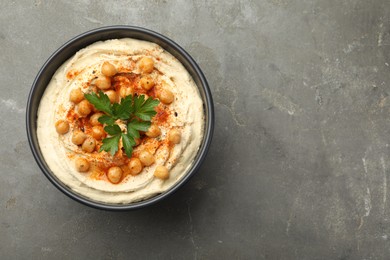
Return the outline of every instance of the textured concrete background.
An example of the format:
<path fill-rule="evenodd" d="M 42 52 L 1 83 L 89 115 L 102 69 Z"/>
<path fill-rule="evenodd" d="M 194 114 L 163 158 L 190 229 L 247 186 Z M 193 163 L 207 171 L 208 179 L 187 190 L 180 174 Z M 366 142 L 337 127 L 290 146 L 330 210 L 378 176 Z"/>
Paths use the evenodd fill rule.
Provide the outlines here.
<path fill-rule="evenodd" d="M 390 51 L 390 4 L 387 0 L 303 1 L 273 0 L 249 1 L 86 1 L 2 1 L 0 11 L 0 96 L 1 140 L 0 205 L 0 259 L 127 259 L 131 258 L 186 259 L 390 259 L 390 190 L 389 117 Z M 215 101 L 216 121 L 215 136 L 207 159 L 198 174 L 176 194 L 152 207 L 125 213 L 106 212 L 88 208 L 68 198 L 50 184 L 38 168 L 28 146 L 25 130 L 25 110 L 28 92 L 36 74 L 49 55 L 70 38 L 92 28 L 116 24 L 139 25 L 164 34 L 183 46 L 199 64 L 208 78 Z"/>

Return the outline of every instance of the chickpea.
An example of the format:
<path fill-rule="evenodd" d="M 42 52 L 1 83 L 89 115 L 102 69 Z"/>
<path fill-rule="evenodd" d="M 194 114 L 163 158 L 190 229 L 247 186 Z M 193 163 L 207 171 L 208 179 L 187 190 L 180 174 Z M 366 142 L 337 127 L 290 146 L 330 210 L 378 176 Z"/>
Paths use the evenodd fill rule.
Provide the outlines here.
<path fill-rule="evenodd" d="M 92 105 L 87 101 L 89 100 L 85 100 L 81 101 L 78 105 L 77 110 L 79 115 L 83 117 L 89 116 L 88 115 L 91 113 L 92 109 Z"/>
<path fill-rule="evenodd" d="M 117 71 L 114 65 L 109 62 L 105 61 L 102 65 L 101 70 L 102 74 L 108 77 L 114 76 L 117 72 Z"/>
<path fill-rule="evenodd" d="M 95 80 L 94 84 L 97 85 L 95 86 L 102 90 L 106 90 L 110 88 L 111 88 L 111 79 L 109 77 L 102 75 L 101 76 L 97 76 L 99 77 Z"/>
<path fill-rule="evenodd" d="M 96 141 L 95 140 L 93 137 L 87 137 L 83 143 L 82 146 L 82 150 L 86 152 L 91 153 L 94 151 L 96 145 Z"/>
<path fill-rule="evenodd" d="M 98 119 L 104 114 L 99 112 L 98 113 L 94 113 L 90 118 L 90 122 L 92 126 L 102 125 L 101 124 L 98 120 Z"/>
<path fill-rule="evenodd" d="M 157 94 L 157 95 L 161 102 L 163 102 L 165 104 L 169 104 L 173 102 L 174 100 L 174 95 L 170 90 L 166 89 L 161 89 Z"/>
<path fill-rule="evenodd" d="M 75 145 L 79 145 L 83 144 L 83 143 L 87 137 L 87 135 L 83 132 L 80 130 L 75 130 L 72 135 L 72 139 L 71 140 Z"/>
<path fill-rule="evenodd" d="M 117 93 L 113 90 L 109 90 L 104 93 L 108 96 L 108 99 L 109 97 L 111 103 L 115 103 L 117 100 Z"/>
<path fill-rule="evenodd" d="M 131 158 L 128 164 L 128 168 L 129 168 L 131 174 L 133 175 L 137 175 L 142 171 L 143 167 L 141 162 L 140 159 L 136 158 Z"/>
<path fill-rule="evenodd" d="M 56 122 L 55 125 L 57 133 L 62 134 L 66 134 L 69 130 L 69 123 L 67 121 L 63 120 L 60 120 Z"/>
<path fill-rule="evenodd" d="M 149 76 L 143 76 L 140 80 L 140 84 L 142 88 L 146 90 L 150 90 L 155 84 L 154 80 Z"/>
<path fill-rule="evenodd" d="M 142 151 L 139 155 L 139 159 L 142 163 L 145 166 L 149 166 L 153 164 L 155 160 L 154 156 L 149 152 L 147 151 Z"/>
<path fill-rule="evenodd" d="M 181 134 L 179 130 L 175 129 L 174 129 L 170 131 L 168 136 L 168 140 L 173 143 L 176 144 L 180 143 L 181 139 Z"/>
<path fill-rule="evenodd" d="M 148 137 L 152 137 L 153 138 L 158 136 L 161 135 L 161 131 L 159 127 L 155 125 L 151 125 L 146 133 L 145 133 Z"/>
<path fill-rule="evenodd" d="M 119 183 L 122 177 L 123 173 L 122 169 L 120 167 L 116 166 L 109 168 L 108 172 L 107 173 L 107 177 L 109 180 L 111 182 L 115 184 Z"/>
<path fill-rule="evenodd" d="M 70 98 L 69 96 L 70 101 L 76 104 L 80 102 L 84 99 L 84 93 L 82 92 L 80 88 L 76 88 L 78 89 L 73 89 L 70 93 Z"/>
<path fill-rule="evenodd" d="M 92 129 L 92 134 L 91 132 L 92 137 L 96 139 L 96 140 L 100 140 L 105 136 L 105 132 L 103 128 L 103 126 L 99 125 L 95 126 L 93 126 Z"/>
<path fill-rule="evenodd" d="M 159 166 L 156 167 L 154 174 L 154 176 L 160 179 L 161 179 L 165 180 L 169 178 L 169 173 L 168 169 L 164 166 L 159 165 Z"/>
<path fill-rule="evenodd" d="M 152 58 L 148 57 L 143 57 L 139 62 L 139 67 L 142 73 L 151 73 L 153 71 L 154 67 L 154 62 Z"/>
<path fill-rule="evenodd" d="M 119 96 L 122 98 L 124 98 L 129 95 L 133 95 L 134 93 L 133 89 L 130 87 L 122 86 L 119 91 Z"/>
<path fill-rule="evenodd" d="M 89 162 L 84 158 L 80 157 L 75 160 L 75 164 L 77 171 L 82 172 L 87 172 L 89 170 L 90 166 Z"/>

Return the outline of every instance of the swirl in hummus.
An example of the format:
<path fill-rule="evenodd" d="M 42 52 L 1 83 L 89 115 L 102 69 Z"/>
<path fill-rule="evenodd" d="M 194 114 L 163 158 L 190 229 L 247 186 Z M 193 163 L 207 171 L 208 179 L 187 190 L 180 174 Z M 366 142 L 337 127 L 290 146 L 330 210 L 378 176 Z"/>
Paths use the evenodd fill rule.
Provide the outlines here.
<path fill-rule="evenodd" d="M 193 162 L 203 138 L 204 124 L 203 104 L 194 81 L 180 62 L 169 53 L 156 44 L 149 42 L 126 38 L 110 40 L 95 43 L 79 51 L 58 69 L 51 80 L 41 100 L 38 112 L 37 131 L 40 148 L 49 167 L 59 180 L 76 192 L 92 200 L 109 203 L 130 203 L 146 199 L 168 190 L 186 174 Z M 152 120 L 153 128 L 142 134 L 129 159 L 121 148 L 114 156 L 104 151 L 98 152 L 106 133 L 101 131 L 104 127 L 96 122 L 96 114 L 100 113 L 79 94 L 95 92 L 102 90 L 115 102 L 128 95 L 143 95 L 161 100 L 155 109 L 157 113 Z M 131 172 L 129 161 L 141 159 L 145 150 L 153 156 L 152 164 L 142 162 L 142 171 L 138 173 Z M 120 173 L 115 181 L 108 175 L 111 168 L 119 169 Z M 97 80 L 109 73 L 109 84 L 105 86 Z M 93 147 L 83 143 L 84 139 L 94 142 Z M 75 133 L 81 134 L 81 141 L 75 140 Z M 145 78 L 152 82 L 145 83 Z M 80 161 L 88 163 L 80 165 Z"/>

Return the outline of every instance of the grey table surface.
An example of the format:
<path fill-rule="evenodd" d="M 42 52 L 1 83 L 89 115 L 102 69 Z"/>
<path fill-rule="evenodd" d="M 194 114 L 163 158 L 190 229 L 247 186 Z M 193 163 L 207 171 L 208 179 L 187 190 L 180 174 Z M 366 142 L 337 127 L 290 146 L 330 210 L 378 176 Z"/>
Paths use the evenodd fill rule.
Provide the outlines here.
<path fill-rule="evenodd" d="M 390 2 L 386 0 L 327 0 L 195 1 L 58 1 L 38 0 L 2 1 L 0 5 L 0 84 L 1 150 L 0 163 L 0 259 L 296 259 L 390 259 L 390 190 L 390 156 L 389 152 L 390 124 L 390 57 Z M 176 193 L 160 203 L 137 211 L 116 213 L 89 208 L 65 196 L 42 175 L 30 151 L 25 130 L 25 110 L 29 91 L 36 74 L 47 58 L 67 40 L 90 29 L 115 24 L 134 25 L 149 28 L 170 37 L 186 49 L 200 65 L 208 79 L 215 100 L 216 123 L 214 138 L 206 160 L 198 173 Z"/>

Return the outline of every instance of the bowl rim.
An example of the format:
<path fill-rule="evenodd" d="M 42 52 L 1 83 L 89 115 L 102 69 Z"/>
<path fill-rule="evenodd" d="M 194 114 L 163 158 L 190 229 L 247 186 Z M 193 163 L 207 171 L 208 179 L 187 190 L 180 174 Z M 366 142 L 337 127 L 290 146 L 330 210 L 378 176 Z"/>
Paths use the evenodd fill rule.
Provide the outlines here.
<path fill-rule="evenodd" d="M 77 35 L 66 42 L 53 53 L 49 57 L 42 66 L 36 76 L 31 87 L 28 97 L 26 111 L 26 128 L 29 145 L 35 160 L 43 173 L 55 187 L 71 198 L 85 205 L 99 209 L 115 211 L 123 211 L 137 209 L 152 205 L 164 199 L 174 193 L 181 187 L 198 171 L 206 156 L 210 146 L 214 130 L 215 118 L 212 95 L 207 81 L 201 69 L 195 61 L 182 47 L 172 40 L 165 36 L 152 30 L 137 26 L 121 25 L 114 25 L 96 28 Z M 67 51 L 68 48 L 79 43 L 86 38 L 96 34 L 103 34 L 118 30 L 123 31 L 138 33 L 162 42 L 171 48 L 186 60 L 194 71 L 201 84 L 196 84 L 199 90 L 204 92 L 203 102 L 205 117 L 204 136 L 196 156 L 192 165 L 186 174 L 168 190 L 152 197 L 141 201 L 125 204 L 114 204 L 101 202 L 93 200 L 73 191 L 58 179 L 48 166 L 46 166 L 36 138 L 36 129 L 33 129 L 33 121 L 36 121 L 38 108 L 34 111 L 32 104 L 38 90 L 38 85 L 47 68 L 58 56 Z M 124 37 L 115 37 L 102 39 L 104 40 L 123 38 Z M 86 45 L 87 46 L 100 40 L 95 40 Z M 55 72 L 59 67 L 56 68 L 50 78 L 51 79 Z M 70 57 L 74 55 L 80 48 L 78 48 Z M 176 55 L 168 51 L 178 59 L 180 60 Z M 41 100 L 41 96 L 37 99 Z"/>

